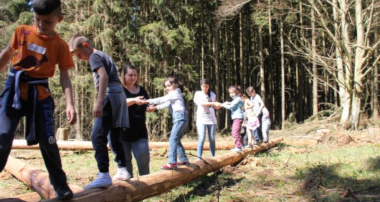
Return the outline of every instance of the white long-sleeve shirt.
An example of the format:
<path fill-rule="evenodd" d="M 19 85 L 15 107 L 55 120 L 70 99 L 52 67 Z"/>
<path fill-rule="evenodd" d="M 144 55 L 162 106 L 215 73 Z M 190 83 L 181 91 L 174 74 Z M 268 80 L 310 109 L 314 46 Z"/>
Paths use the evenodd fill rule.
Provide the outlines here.
<path fill-rule="evenodd" d="M 213 107 L 209 106 L 203 106 L 202 103 L 207 102 L 215 102 L 216 96 L 212 91 L 210 94 L 210 96 L 202 91 L 197 91 L 194 96 L 193 102 L 197 105 L 197 116 L 196 121 L 197 123 L 201 123 L 206 125 L 217 124 L 216 116 L 215 115 L 215 111 Z"/>
<path fill-rule="evenodd" d="M 150 104 L 155 104 L 156 106 L 157 104 L 156 109 L 159 110 L 169 107 L 171 105 L 173 112 L 178 111 L 183 111 L 185 110 L 185 106 L 182 94 L 180 89 L 178 88 L 170 92 L 166 95 L 162 97 L 151 99 L 148 100 Z"/>

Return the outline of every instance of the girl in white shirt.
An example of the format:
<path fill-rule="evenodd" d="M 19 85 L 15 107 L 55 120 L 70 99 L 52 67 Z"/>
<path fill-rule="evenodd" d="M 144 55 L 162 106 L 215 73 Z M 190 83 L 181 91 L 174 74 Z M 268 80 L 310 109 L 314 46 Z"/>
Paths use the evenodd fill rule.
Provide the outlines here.
<path fill-rule="evenodd" d="M 216 97 L 215 93 L 210 90 L 210 81 L 207 79 L 203 79 L 200 81 L 201 91 L 196 92 L 193 100 L 197 107 L 196 128 L 197 126 L 198 140 L 197 151 L 198 161 L 200 160 L 203 152 L 203 147 L 205 140 L 207 129 L 208 131 L 208 135 L 210 146 L 210 152 L 212 157 L 216 156 L 215 155 L 215 135 L 217 126 L 217 122 L 214 109 L 220 109 L 221 107 L 219 102 L 216 102 Z"/>
<path fill-rule="evenodd" d="M 154 110 L 160 110 L 169 107 L 173 120 L 173 124 L 169 140 L 169 148 L 168 163 L 161 168 L 167 170 L 172 170 L 177 168 L 177 165 L 190 165 L 190 163 L 183 147 L 180 141 L 185 131 L 188 122 L 186 110 L 183 97 L 181 91 L 182 84 L 176 78 L 171 76 L 166 79 L 164 83 L 164 87 L 168 94 L 162 97 L 147 100 L 149 104 L 153 104 L 158 106 L 152 105 L 148 107 L 147 111 Z M 179 157 L 180 162 L 177 162 L 177 154 Z"/>

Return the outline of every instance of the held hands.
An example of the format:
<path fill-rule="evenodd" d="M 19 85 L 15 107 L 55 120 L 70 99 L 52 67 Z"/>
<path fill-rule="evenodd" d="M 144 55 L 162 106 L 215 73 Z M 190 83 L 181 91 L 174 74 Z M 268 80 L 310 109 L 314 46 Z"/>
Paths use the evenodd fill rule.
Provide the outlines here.
<path fill-rule="evenodd" d="M 147 112 L 153 112 L 157 109 L 156 106 L 152 105 L 149 105 L 146 109 Z"/>
<path fill-rule="evenodd" d="M 135 104 L 140 105 L 142 105 L 149 104 L 148 100 L 145 100 L 143 96 L 139 96 L 135 98 Z"/>
<path fill-rule="evenodd" d="M 214 104 L 214 108 L 218 110 L 218 109 L 222 108 L 222 103 L 218 102 L 217 102 Z"/>

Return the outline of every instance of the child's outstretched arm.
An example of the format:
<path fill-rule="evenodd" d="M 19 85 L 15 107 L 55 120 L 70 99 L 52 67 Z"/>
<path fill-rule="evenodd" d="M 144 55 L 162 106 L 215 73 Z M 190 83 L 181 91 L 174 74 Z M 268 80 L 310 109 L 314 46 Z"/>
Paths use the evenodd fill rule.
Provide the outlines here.
<path fill-rule="evenodd" d="M 66 115 L 69 121 L 69 124 L 72 125 L 76 123 L 77 117 L 73 102 L 72 91 L 72 87 L 70 78 L 68 72 L 68 70 L 62 70 L 60 73 L 60 83 L 62 87 L 62 89 L 66 99 Z"/>
<path fill-rule="evenodd" d="M 9 62 L 11 59 L 13 55 L 14 51 L 11 47 L 9 43 L 6 48 L 2 51 L 1 50 L 0 57 L 0 72 L 2 71 Z"/>

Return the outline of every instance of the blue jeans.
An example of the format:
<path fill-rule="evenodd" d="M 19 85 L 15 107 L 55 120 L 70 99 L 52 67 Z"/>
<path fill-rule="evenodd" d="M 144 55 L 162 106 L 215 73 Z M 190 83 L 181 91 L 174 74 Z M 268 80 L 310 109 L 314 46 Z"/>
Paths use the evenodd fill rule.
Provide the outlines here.
<path fill-rule="evenodd" d="M 215 155 L 215 138 L 216 124 L 208 125 L 197 123 L 196 125 L 198 133 L 198 138 L 197 153 L 198 159 L 200 159 L 202 155 L 203 151 L 203 147 L 205 140 L 206 134 L 206 130 L 208 130 L 208 136 L 210 144 L 210 152 L 212 157 L 216 156 Z"/>
<path fill-rule="evenodd" d="M 124 149 L 126 160 L 126 167 L 128 171 L 131 175 L 133 177 L 132 156 L 132 151 L 134 157 L 136 161 L 140 176 L 149 174 L 150 172 L 149 166 L 150 160 L 149 146 L 148 139 L 142 138 L 139 139 L 133 142 L 122 142 Z"/>
<path fill-rule="evenodd" d="M 169 141 L 169 146 L 168 163 L 176 164 L 177 162 L 177 155 L 179 156 L 179 160 L 182 162 L 187 162 L 188 158 L 182 145 L 180 141 L 185 131 L 188 122 L 185 111 L 176 111 L 175 113 L 174 111 L 172 115 L 173 119 L 173 125 L 170 136 Z"/>

